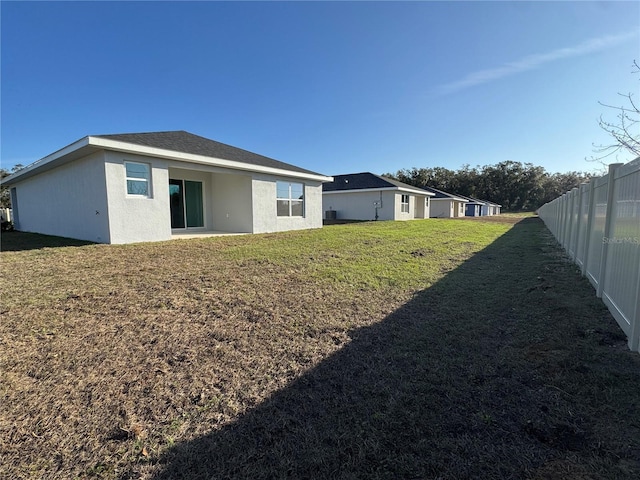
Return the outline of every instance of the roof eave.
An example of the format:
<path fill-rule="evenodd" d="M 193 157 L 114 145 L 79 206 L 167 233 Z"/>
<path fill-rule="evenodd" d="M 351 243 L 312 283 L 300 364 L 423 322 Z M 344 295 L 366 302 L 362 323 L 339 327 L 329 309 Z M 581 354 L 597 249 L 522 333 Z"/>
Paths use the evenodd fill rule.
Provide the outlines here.
<path fill-rule="evenodd" d="M 456 201 L 460 202 L 467 203 L 470 201 L 457 197 L 448 197 L 444 198 L 440 197 L 441 198 L 433 198 L 432 201 L 444 200 L 451 201 Z"/>
<path fill-rule="evenodd" d="M 36 174 L 46 167 L 57 161 L 63 163 L 74 159 L 73 154 L 85 148 L 92 147 L 103 150 L 118 151 L 126 153 L 157 157 L 174 160 L 228 168 L 235 170 L 241 170 L 322 182 L 332 182 L 334 177 L 313 173 L 309 173 L 263 166 L 211 157 L 138 145 L 91 136 L 87 136 L 35 162 L 21 170 L 3 179 L 0 183 L 4 185 L 12 184 Z"/>
<path fill-rule="evenodd" d="M 323 194 L 346 193 L 367 192 L 390 191 L 399 191 L 412 193 L 417 195 L 430 196 L 434 196 L 435 194 L 425 191 L 421 191 L 412 189 L 393 186 L 391 187 L 381 187 L 363 188 L 345 189 L 337 190 L 323 191 Z"/>
<path fill-rule="evenodd" d="M 293 170 L 280 169 L 213 157 L 151 147 L 123 142 L 97 137 L 89 137 L 90 144 L 109 150 L 155 157 L 173 160 L 227 168 L 235 170 L 240 170 L 312 180 L 323 182 L 329 182 L 333 181 L 333 177 L 312 173 L 300 172 Z"/>
<path fill-rule="evenodd" d="M 76 153 L 90 145 L 89 138 L 91 138 L 87 136 L 55 152 L 36 161 L 15 173 L 3 179 L 0 183 L 4 185 L 9 185 L 30 177 L 36 174 L 41 170 L 57 162 L 61 164 L 67 161 L 64 157 L 72 157 L 68 159 L 73 160 L 73 154 Z"/>

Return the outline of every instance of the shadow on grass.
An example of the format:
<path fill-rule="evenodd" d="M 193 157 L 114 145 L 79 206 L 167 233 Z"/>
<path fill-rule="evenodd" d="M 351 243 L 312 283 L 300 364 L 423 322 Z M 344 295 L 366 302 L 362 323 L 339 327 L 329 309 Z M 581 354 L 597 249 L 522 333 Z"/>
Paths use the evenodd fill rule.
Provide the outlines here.
<path fill-rule="evenodd" d="M 378 478 L 398 479 L 443 478 L 636 478 L 640 473 L 640 419 L 636 405 L 640 389 L 640 358 L 624 349 L 624 337 L 590 287 L 562 257 L 538 219 L 527 218 L 430 288 L 416 294 L 413 299 L 379 323 L 353 332 L 350 344 L 232 423 L 206 435 L 171 447 L 157 462 L 155 479 Z M 123 478 L 136 477 L 137 472 L 127 472 Z"/>
<path fill-rule="evenodd" d="M 23 232 L 17 231 L 3 232 L 0 236 L 0 251 L 23 251 L 46 248 L 94 245 L 95 243 L 87 241 L 73 239 L 62 237 Z"/>

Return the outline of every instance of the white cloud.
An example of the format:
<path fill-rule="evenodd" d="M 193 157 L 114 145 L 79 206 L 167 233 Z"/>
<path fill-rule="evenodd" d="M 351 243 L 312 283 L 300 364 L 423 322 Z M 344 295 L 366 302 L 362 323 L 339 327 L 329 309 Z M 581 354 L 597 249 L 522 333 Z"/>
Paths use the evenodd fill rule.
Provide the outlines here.
<path fill-rule="evenodd" d="M 638 32 L 635 31 L 616 35 L 609 35 L 591 39 L 575 46 L 554 50 L 547 53 L 530 55 L 518 60 L 499 67 L 477 71 L 469 74 L 459 80 L 436 87 L 436 93 L 443 95 L 453 93 L 468 88 L 487 83 L 520 73 L 538 68 L 545 64 L 563 59 L 585 55 L 608 49 L 638 37 Z"/>

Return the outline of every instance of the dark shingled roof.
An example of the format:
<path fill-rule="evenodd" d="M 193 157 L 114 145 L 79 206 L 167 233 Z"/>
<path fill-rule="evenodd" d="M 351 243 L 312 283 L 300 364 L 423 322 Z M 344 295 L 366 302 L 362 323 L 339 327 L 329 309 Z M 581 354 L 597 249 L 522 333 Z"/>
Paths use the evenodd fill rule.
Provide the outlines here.
<path fill-rule="evenodd" d="M 405 188 L 419 191 L 422 189 L 385 177 L 379 176 L 369 172 L 340 175 L 333 175 L 334 181 L 332 182 L 323 183 L 323 192 L 347 190 L 369 189 L 380 188 Z"/>
<path fill-rule="evenodd" d="M 239 162 L 252 165 L 285 170 L 308 174 L 320 175 L 321 174 L 267 157 L 183 131 L 166 131 L 164 132 L 134 133 L 124 134 L 91 135 L 94 137 L 178 152 L 198 155 Z"/>
<path fill-rule="evenodd" d="M 435 199 L 442 199 L 459 198 L 464 200 L 464 198 L 458 195 L 454 194 L 453 194 L 439 190 L 432 187 L 425 186 L 424 189 L 431 192 L 435 194 Z"/>

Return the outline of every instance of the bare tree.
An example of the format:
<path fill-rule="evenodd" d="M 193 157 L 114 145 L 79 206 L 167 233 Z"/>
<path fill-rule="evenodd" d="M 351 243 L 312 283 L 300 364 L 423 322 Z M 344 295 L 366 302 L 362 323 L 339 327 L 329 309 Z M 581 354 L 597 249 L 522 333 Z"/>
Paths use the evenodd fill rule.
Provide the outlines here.
<path fill-rule="evenodd" d="M 613 141 L 609 144 L 593 144 L 595 156 L 591 158 L 591 161 L 597 161 L 606 166 L 605 160 L 621 151 L 627 151 L 631 153 L 635 156 L 640 156 L 640 111 L 632 93 L 622 94 L 618 93 L 625 101 L 625 105 L 620 107 L 599 102 L 604 107 L 616 111 L 616 120 L 610 121 L 604 119 L 601 114 L 598 122 L 599 126 L 612 137 Z M 635 60 L 633 63 L 634 71 L 631 73 L 640 73 L 640 66 Z"/>

